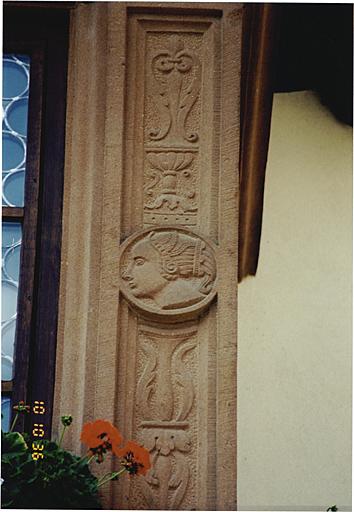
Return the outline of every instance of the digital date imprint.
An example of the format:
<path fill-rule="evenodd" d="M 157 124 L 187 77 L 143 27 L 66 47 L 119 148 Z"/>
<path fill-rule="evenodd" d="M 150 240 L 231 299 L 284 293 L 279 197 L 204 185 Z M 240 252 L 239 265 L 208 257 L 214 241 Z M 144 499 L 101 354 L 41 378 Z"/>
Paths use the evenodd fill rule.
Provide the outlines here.
<path fill-rule="evenodd" d="M 43 401 L 39 401 L 35 400 L 32 409 L 34 415 L 39 416 L 38 423 L 33 423 L 32 432 L 33 439 L 32 444 L 32 459 L 36 461 L 44 458 L 43 449 L 44 451 L 44 445 L 42 440 L 45 434 L 44 425 L 41 421 L 40 423 L 41 418 L 45 413 L 46 409 L 45 408 L 45 404 Z"/>

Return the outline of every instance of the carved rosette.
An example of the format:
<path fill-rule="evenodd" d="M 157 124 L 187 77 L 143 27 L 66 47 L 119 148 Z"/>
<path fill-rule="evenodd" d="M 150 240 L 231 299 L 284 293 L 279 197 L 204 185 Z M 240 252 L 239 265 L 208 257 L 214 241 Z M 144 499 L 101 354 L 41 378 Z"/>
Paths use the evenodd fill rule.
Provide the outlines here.
<path fill-rule="evenodd" d="M 138 372 L 139 376 L 136 393 L 136 428 L 139 440 L 151 453 L 152 467 L 145 478 L 139 479 L 138 486 L 139 494 L 145 505 L 152 509 L 171 510 L 195 507 L 195 464 L 194 460 L 196 448 L 195 386 L 192 369 L 195 364 L 196 328 L 170 331 L 164 331 L 141 325 L 139 331 Z"/>
<path fill-rule="evenodd" d="M 197 317 L 207 308 L 215 296 L 217 276 L 216 265 L 216 249 L 211 242 L 187 229 L 173 226 L 149 228 L 130 236 L 122 245 L 120 252 L 120 272 L 121 292 L 132 307 L 142 315 L 153 320 L 169 322 L 176 322 Z"/>

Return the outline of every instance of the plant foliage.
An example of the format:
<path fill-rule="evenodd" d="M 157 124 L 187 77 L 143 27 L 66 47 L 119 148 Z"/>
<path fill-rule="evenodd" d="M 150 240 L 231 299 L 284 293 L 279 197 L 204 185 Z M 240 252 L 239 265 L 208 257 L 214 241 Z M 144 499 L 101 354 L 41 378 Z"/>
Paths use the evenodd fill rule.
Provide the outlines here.
<path fill-rule="evenodd" d="M 2 433 L 2 508 L 65 509 L 101 509 L 98 491 L 98 480 L 91 472 L 86 460 L 82 459 L 59 447 L 55 442 L 44 440 L 43 458 L 36 461 L 32 459 L 31 451 L 27 445 L 24 437 L 19 432 Z"/>
<path fill-rule="evenodd" d="M 149 452 L 142 446 L 131 440 L 122 447 L 123 438 L 118 429 L 107 420 L 98 420 L 84 425 L 79 439 L 88 447 L 86 455 L 81 458 L 61 448 L 61 444 L 66 430 L 72 424 L 73 418 L 70 414 L 60 417 L 63 428 L 58 443 L 43 439 L 30 443 L 30 436 L 26 433 L 13 432 L 19 414 L 27 414 L 31 407 L 21 401 L 13 407 L 16 414 L 8 433 L 2 433 L 2 508 L 30 509 L 101 509 L 98 487 L 118 478 L 124 472 L 132 476 L 145 475 L 151 466 Z M 89 465 L 93 459 L 100 465 L 109 452 L 121 458 L 121 470 L 107 473 L 98 479 L 91 473 Z M 28 448 L 30 444 L 33 452 Z"/>

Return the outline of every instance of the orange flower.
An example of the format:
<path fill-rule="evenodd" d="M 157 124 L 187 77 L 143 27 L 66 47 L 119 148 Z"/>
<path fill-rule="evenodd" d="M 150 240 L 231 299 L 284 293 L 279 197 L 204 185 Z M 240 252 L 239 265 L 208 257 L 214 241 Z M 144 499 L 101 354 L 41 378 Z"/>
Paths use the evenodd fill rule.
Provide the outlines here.
<path fill-rule="evenodd" d="M 110 450 L 114 447 L 122 442 L 122 437 L 120 433 L 110 422 L 103 420 L 97 420 L 92 423 L 88 423 L 84 425 L 81 434 L 80 438 L 82 442 L 88 446 L 90 450 L 94 453 L 96 448 L 101 448 L 105 451 Z"/>
<path fill-rule="evenodd" d="M 122 464 L 130 474 L 134 475 L 137 474 L 145 475 L 151 466 L 150 460 L 150 456 L 148 450 L 133 441 L 128 441 L 125 446 L 121 449 L 117 449 L 115 453 L 119 456 L 123 458 Z"/>

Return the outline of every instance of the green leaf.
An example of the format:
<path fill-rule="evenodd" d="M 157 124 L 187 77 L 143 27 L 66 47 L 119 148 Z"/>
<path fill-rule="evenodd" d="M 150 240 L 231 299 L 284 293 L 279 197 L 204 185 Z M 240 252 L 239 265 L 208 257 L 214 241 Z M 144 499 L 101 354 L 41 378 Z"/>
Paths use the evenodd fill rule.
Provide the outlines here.
<path fill-rule="evenodd" d="M 13 432 L 9 433 L 2 433 L 2 455 L 5 455 L 9 459 L 17 456 L 27 451 L 28 447 L 23 436 L 17 432 Z"/>
<path fill-rule="evenodd" d="M 2 487 L 2 508 L 8 508 L 63 509 L 100 509 L 101 507 L 97 486 L 98 482 L 97 478 L 92 474 L 86 460 L 82 465 L 79 457 L 58 447 L 54 442 L 43 440 L 44 448 L 43 452 L 44 458 L 37 461 L 32 460 L 31 453 L 20 434 L 3 436 L 3 452 L 5 443 L 7 453 L 2 453 L 2 476 L 4 480 Z"/>

